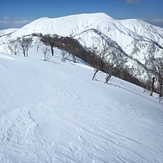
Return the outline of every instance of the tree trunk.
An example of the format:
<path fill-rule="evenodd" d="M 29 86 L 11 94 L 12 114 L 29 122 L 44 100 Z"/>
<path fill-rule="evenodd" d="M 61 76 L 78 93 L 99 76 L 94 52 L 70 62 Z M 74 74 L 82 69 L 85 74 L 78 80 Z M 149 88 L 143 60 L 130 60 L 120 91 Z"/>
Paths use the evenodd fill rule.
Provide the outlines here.
<path fill-rule="evenodd" d="M 76 60 L 75 55 L 72 54 L 73 62 L 76 63 Z"/>
<path fill-rule="evenodd" d="M 159 92 L 159 97 L 162 97 L 162 83 L 160 83 Z"/>
<path fill-rule="evenodd" d="M 28 50 L 26 50 L 26 55 L 28 58 Z"/>
<path fill-rule="evenodd" d="M 23 48 L 23 52 L 25 58 L 25 50 Z"/>
<path fill-rule="evenodd" d="M 153 94 L 154 88 L 155 77 L 153 77 L 152 80 L 151 87 L 150 96 L 154 95 Z"/>
<path fill-rule="evenodd" d="M 51 51 L 53 57 L 54 55 L 54 53 L 53 46 L 51 46 Z"/>
<path fill-rule="evenodd" d="M 110 74 L 108 74 L 104 83 L 107 84 L 108 84 L 108 82 L 110 79 L 112 75 Z"/>
<path fill-rule="evenodd" d="M 94 74 L 92 78 L 92 80 L 94 80 L 96 75 L 99 70 L 97 69 L 96 69 Z"/>
<path fill-rule="evenodd" d="M 163 96 L 162 95 L 162 91 L 163 81 L 163 77 L 161 75 L 161 69 L 159 69 L 159 86 L 160 84 L 159 89 L 159 97 Z"/>

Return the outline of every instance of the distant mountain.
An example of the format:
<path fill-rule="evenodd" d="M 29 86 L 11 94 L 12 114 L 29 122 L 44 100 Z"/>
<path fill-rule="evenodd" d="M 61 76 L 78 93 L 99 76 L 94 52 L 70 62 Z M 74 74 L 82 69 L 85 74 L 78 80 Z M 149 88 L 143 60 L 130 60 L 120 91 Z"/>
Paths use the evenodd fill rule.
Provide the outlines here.
<path fill-rule="evenodd" d="M 5 30 L 5 34 L 0 30 L 0 49 L 2 52 L 8 41 L 9 40 L 15 39 L 24 35 L 29 35 L 33 33 L 51 34 L 55 34 L 63 36 L 68 36 L 72 37 L 76 39 L 84 46 L 88 48 L 92 48 L 92 44 L 100 45 L 96 40 L 104 40 L 108 42 L 112 46 L 112 50 L 117 53 L 123 53 L 123 55 L 128 56 L 128 64 L 133 70 L 133 74 L 141 78 L 147 77 L 145 70 L 145 65 L 144 67 L 145 62 L 144 57 L 148 58 L 148 55 L 152 53 L 153 57 L 157 58 L 163 56 L 163 28 L 157 27 L 145 22 L 141 20 L 134 19 L 124 20 L 117 20 L 103 13 L 96 13 L 94 14 L 85 14 L 73 15 L 64 17 L 56 18 L 42 18 L 38 19 L 23 27 L 19 29 L 12 30 Z"/>
<path fill-rule="evenodd" d="M 8 35 L 16 31 L 18 29 L 16 28 L 9 28 L 11 29 L 0 30 L 0 37 L 2 37 L 6 35 Z"/>

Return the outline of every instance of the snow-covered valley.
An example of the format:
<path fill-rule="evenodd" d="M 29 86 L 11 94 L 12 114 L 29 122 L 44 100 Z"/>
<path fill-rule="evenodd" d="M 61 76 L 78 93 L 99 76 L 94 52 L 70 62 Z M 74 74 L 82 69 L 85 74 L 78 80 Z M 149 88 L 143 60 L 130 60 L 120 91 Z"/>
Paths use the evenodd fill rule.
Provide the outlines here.
<path fill-rule="evenodd" d="M 144 92 L 143 88 L 137 86 L 114 77 L 112 77 L 108 84 L 104 84 L 106 75 L 100 71 L 97 75 L 97 81 L 91 80 L 94 70 L 90 67 L 79 61 L 76 64 L 68 61 L 61 62 L 60 50 L 47 61 L 43 61 L 43 55 L 41 52 L 37 53 L 33 51 L 29 58 L 26 58 L 21 55 L 17 56 L 0 52 L 0 147 L 0 162 L 3 163 L 48 163 L 109 163 L 163 163 L 163 104 L 158 102 L 158 95 L 154 94 L 154 97 L 149 96 L 149 92 Z"/>

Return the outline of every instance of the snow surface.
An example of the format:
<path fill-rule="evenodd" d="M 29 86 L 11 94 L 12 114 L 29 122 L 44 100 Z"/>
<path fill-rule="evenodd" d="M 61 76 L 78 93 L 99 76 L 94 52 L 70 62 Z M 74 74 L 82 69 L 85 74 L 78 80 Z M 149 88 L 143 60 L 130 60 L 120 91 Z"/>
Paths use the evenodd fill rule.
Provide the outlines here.
<path fill-rule="evenodd" d="M 101 72 L 97 74 L 97 81 L 91 80 L 94 70 L 81 62 L 75 64 L 67 61 L 61 62 L 60 52 L 55 50 L 55 56 L 50 58 L 47 62 L 43 61 L 43 54 L 34 52 L 34 50 L 29 54 L 29 58 L 25 58 L 21 55 L 17 56 L 7 54 L 0 52 L 0 146 L 0 162 L 3 163 L 48 163 L 109 163 L 163 163 L 163 105 L 159 103 L 156 93 L 153 98 L 149 96 L 149 92 L 143 93 L 143 89 L 137 86 L 114 77 L 113 76 L 108 84 L 104 84 L 105 74 Z"/>

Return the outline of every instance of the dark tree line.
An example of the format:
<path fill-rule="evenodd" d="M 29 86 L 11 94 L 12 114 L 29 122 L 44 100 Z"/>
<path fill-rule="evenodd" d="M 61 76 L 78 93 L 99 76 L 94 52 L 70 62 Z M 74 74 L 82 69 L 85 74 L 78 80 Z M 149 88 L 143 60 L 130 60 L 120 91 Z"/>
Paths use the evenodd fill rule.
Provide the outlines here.
<path fill-rule="evenodd" d="M 71 37 L 64 37 L 56 35 L 44 35 L 39 34 L 40 40 L 41 41 L 52 49 L 56 47 L 62 51 L 62 61 L 66 61 L 65 60 L 64 56 L 66 55 L 65 52 L 66 52 L 73 55 L 73 57 L 77 57 L 81 59 L 87 63 L 88 64 L 95 68 L 95 73 L 92 78 L 94 79 L 96 75 L 99 70 L 104 72 L 108 74 L 105 80 L 105 83 L 107 83 L 112 75 L 116 76 L 133 83 L 139 85 L 140 85 L 140 81 L 130 74 L 129 69 L 128 69 L 123 65 L 127 62 L 127 58 L 125 55 L 125 57 L 120 54 L 116 54 L 116 53 L 111 51 L 111 45 L 109 45 L 105 42 L 102 43 L 102 50 L 100 51 L 94 47 L 92 48 L 93 50 L 86 48 L 81 45 L 79 41 Z M 54 41 L 49 41 L 49 40 L 53 40 Z M 51 49 L 51 52 L 53 55 L 52 51 Z"/>
<path fill-rule="evenodd" d="M 63 37 L 56 35 L 44 35 L 46 36 L 41 36 L 41 41 L 46 45 L 50 46 L 52 55 L 53 55 L 53 48 L 56 47 L 62 50 L 63 52 L 63 56 L 65 56 L 65 52 L 72 54 L 73 58 L 78 57 L 95 68 L 95 71 L 93 75 L 92 79 L 95 79 L 96 73 L 100 70 L 107 73 L 108 74 L 106 78 L 105 83 L 107 83 L 111 77 L 112 75 L 116 76 L 140 86 L 147 87 L 145 82 L 140 81 L 131 74 L 129 68 L 125 67 L 125 63 L 127 62 L 127 56 L 123 55 L 112 50 L 112 46 L 108 44 L 106 43 L 108 42 L 102 42 L 101 46 L 101 50 L 99 50 L 97 46 L 93 46 L 90 50 L 82 46 L 79 42 L 79 41 L 71 37 Z M 150 72 L 156 76 L 156 80 L 158 81 L 159 85 L 159 94 L 160 98 L 162 96 L 163 78 L 163 60 L 162 58 L 156 59 L 152 58 L 151 60 L 150 56 L 147 62 L 149 63 L 144 66 L 145 65 L 143 65 L 146 71 Z"/>

